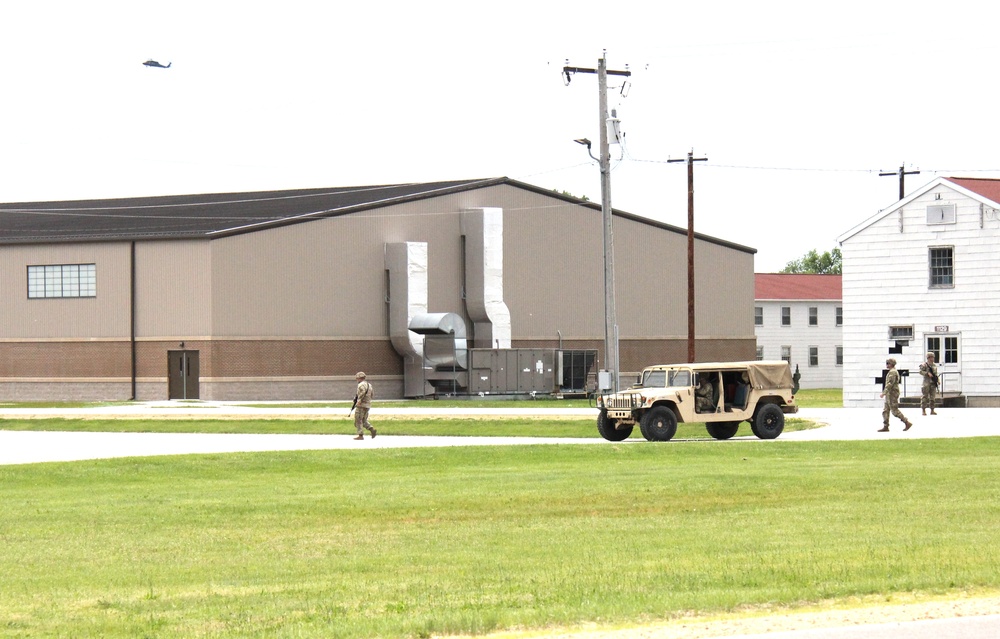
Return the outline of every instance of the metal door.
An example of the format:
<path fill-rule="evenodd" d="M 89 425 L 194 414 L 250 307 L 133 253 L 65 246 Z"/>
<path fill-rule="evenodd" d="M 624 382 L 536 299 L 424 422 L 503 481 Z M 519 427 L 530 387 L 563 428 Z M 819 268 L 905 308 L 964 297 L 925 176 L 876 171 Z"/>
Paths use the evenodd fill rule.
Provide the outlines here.
<path fill-rule="evenodd" d="M 168 399 L 199 399 L 200 395 L 199 388 L 199 352 L 192 350 L 168 351 Z"/>

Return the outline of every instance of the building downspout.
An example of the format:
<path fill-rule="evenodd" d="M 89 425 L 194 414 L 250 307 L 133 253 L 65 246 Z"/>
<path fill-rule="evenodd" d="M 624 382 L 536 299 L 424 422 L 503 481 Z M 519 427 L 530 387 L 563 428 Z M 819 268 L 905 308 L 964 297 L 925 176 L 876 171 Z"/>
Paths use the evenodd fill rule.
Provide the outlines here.
<path fill-rule="evenodd" d="M 131 401 L 137 400 L 137 355 L 136 332 L 136 244 L 133 239 L 130 246 L 130 355 L 131 361 L 130 365 L 131 373 Z"/>

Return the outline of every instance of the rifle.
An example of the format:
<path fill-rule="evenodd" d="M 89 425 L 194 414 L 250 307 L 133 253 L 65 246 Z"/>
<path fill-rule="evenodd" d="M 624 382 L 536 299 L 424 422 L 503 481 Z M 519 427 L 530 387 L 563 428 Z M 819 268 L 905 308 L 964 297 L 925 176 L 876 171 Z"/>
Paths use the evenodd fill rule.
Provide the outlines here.
<path fill-rule="evenodd" d="M 349 412 L 349 416 L 355 409 L 358 401 L 358 396 L 356 395 L 353 401 L 352 406 Z"/>
<path fill-rule="evenodd" d="M 929 370 L 931 379 L 935 387 L 939 386 L 939 379 L 937 374 L 933 370 Z"/>

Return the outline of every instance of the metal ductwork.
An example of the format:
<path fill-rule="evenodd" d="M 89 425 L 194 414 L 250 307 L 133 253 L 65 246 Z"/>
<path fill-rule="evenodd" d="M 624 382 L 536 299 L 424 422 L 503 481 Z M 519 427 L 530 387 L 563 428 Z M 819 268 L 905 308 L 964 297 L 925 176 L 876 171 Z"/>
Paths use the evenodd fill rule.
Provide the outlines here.
<path fill-rule="evenodd" d="M 423 380 L 433 386 L 436 393 L 466 393 L 468 389 L 468 354 L 465 322 L 459 315 L 452 313 L 425 313 L 413 317 L 410 321 L 409 330 L 423 337 Z"/>
<path fill-rule="evenodd" d="M 474 346 L 478 348 L 511 348 L 511 320 L 509 310 L 504 300 L 503 279 L 503 209 L 494 207 L 464 210 L 461 216 L 461 231 L 464 237 L 465 255 L 465 297 L 467 313 L 473 324 Z"/>
<path fill-rule="evenodd" d="M 424 337 L 409 330 L 410 318 L 427 313 L 428 279 L 427 273 L 428 249 L 426 241 L 385 244 L 385 268 L 388 273 L 388 319 L 390 340 L 395 350 L 403 358 L 404 380 L 404 397 L 422 397 L 433 393 L 434 389 L 425 380 L 423 374 Z"/>

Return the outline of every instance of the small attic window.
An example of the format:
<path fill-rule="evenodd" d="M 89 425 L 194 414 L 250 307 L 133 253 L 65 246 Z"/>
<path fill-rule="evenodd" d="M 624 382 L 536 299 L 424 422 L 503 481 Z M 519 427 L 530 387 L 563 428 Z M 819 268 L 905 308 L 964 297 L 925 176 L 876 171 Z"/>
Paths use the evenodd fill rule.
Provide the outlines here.
<path fill-rule="evenodd" d="M 932 205 L 928 205 L 926 211 L 928 225 L 953 224 L 956 222 L 956 208 L 955 204 L 936 204 Z"/>

